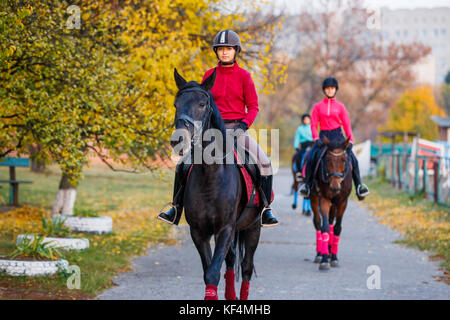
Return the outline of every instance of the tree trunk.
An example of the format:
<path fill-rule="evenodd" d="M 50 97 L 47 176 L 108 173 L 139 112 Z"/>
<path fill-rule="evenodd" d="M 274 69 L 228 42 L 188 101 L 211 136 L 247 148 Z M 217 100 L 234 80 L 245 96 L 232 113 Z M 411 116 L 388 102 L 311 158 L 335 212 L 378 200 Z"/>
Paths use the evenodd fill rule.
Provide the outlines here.
<path fill-rule="evenodd" d="M 71 176 L 67 174 L 63 174 L 60 181 L 59 190 L 56 197 L 52 210 L 52 214 L 58 214 L 60 213 L 66 215 L 73 215 L 74 204 L 76 199 L 76 186 L 72 185 L 69 180 Z"/>
<path fill-rule="evenodd" d="M 43 173 L 45 170 L 45 162 L 36 158 L 36 157 L 42 150 L 42 146 L 40 145 L 33 144 L 28 147 L 30 154 L 31 166 L 31 170 L 32 172 Z"/>

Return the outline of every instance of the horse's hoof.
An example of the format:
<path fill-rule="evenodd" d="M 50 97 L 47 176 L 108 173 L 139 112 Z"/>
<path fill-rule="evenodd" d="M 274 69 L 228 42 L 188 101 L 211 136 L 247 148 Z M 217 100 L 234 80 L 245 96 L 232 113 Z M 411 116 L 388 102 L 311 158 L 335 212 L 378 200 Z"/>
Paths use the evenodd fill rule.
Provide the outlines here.
<path fill-rule="evenodd" d="M 333 267 L 338 267 L 339 265 L 338 260 L 332 260 L 330 264 L 332 268 Z"/>
<path fill-rule="evenodd" d="M 327 262 L 323 263 L 320 263 L 319 270 L 329 270 L 330 268 L 330 264 Z"/>
<path fill-rule="evenodd" d="M 296 209 L 297 207 L 294 203 L 292 206 L 292 209 Z"/>
<path fill-rule="evenodd" d="M 323 258 L 319 255 L 320 256 L 316 256 L 314 260 L 314 263 L 320 263 L 322 259 Z"/>

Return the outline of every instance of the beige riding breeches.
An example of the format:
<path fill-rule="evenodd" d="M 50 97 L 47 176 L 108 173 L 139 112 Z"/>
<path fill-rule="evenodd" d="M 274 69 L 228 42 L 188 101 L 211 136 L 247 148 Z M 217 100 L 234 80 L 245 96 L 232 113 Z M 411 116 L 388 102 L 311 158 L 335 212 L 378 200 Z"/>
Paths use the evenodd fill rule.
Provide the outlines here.
<path fill-rule="evenodd" d="M 272 165 L 270 159 L 254 139 L 250 136 L 247 130 L 237 137 L 238 152 L 242 161 L 244 161 L 242 156 L 244 153 L 239 151 L 239 147 L 241 147 L 248 151 L 251 159 L 249 159 L 250 163 L 257 164 L 259 168 L 260 172 L 262 176 L 268 176 L 273 175 Z M 225 125 L 226 129 L 234 129 L 238 128 L 238 123 L 226 123 Z"/>

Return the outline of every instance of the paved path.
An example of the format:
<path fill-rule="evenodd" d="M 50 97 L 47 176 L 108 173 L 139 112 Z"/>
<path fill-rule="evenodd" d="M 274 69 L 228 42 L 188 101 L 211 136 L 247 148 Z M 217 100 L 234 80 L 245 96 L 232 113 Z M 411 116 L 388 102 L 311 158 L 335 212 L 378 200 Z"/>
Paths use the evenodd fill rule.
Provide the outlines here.
<path fill-rule="evenodd" d="M 297 211 L 291 209 L 292 198 L 290 194 L 291 177 L 288 170 L 280 169 L 274 180 L 275 197 L 274 206 L 281 225 L 276 227 L 263 229 L 260 244 L 255 255 L 255 265 L 258 276 L 252 279 L 249 299 L 274 299 L 281 300 L 320 299 L 450 299 L 450 286 L 434 280 L 433 276 L 439 275 L 438 263 L 429 261 L 428 255 L 424 252 L 392 243 L 400 238 L 400 234 L 380 224 L 366 209 L 359 207 L 357 203 L 350 203 L 344 217 L 339 250 L 340 267 L 320 272 L 317 265 L 312 262 L 315 254 L 315 233 L 311 218 L 303 216 Z M 163 246 L 149 249 L 147 255 L 136 258 L 133 262 L 135 271 L 120 274 L 114 281 L 118 286 L 104 292 L 98 299 L 203 299 L 204 293 L 203 275 L 199 256 L 190 238 L 188 227 L 178 227 L 176 231 L 181 241 L 181 245 Z M 368 289 L 367 281 L 374 273 L 367 273 L 368 266 L 378 266 L 380 273 L 380 289 Z M 219 289 L 219 298 L 224 299 L 224 282 L 222 273 Z M 240 285 L 236 285 L 238 292 Z"/>

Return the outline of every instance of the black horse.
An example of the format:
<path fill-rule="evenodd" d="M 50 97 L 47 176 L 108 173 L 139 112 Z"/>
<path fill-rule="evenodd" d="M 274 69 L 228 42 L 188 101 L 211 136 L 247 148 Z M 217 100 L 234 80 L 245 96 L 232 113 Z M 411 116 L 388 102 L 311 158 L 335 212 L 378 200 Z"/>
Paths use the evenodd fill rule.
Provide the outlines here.
<path fill-rule="evenodd" d="M 200 255 L 204 273 L 205 291 L 205 300 L 218 300 L 217 289 L 220 278 L 220 272 L 224 259 L 226 263 L 226 278 L 225 298 L 231 300 L 236 299 L 234 284 L 235 280 L 234 266 L 240 264 L 242 269 L 242 281 L 240 295 L 240 300 L 247 300 L 249 291 L 249 283 L 254 269 L 253 258 L 259 241 L 261 225 L 260 220 L 260 208 L 247 209 L 242 216 L 247 203 L 247 198 L 243 179 L 236 164 L 221 163 L 223 162 L 208 164 L 203 161 L 199 164 L 194 162 L 186 186 L 183 199 L 186 220 L 189 225 L 192 239 Z M 190 150 L 199 149 L 203 150 L 212 144 L 217 143 L 216 139 L 209 141 L 202 141 L 208 139 L 197 139 L 200 130 L 202 138 L 204 132 L 209 129 L 216 129 L 220 131 L 223 141 L 223 146 L 227 144 L 227 134 L 222 117 L 209 91 L 214 85 L 216 73 L 211 74 L 202 84 L 192 81 L 188 82 L 181 77 L 175 68 L 175 81 L 179 90 L 176 96 L 175 105 L 176 109 L 175 120 L 175 128 L 184 130 L 190 143 Z M 213 235 L 215 240 L 214 254 L 209 243 Z M 238 250 L 240 258 L 236 260 Z M 176 146 L 173 140 L 171 146 Z"/>

